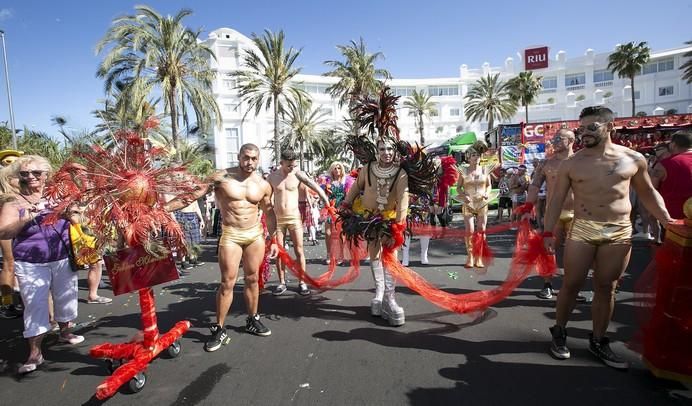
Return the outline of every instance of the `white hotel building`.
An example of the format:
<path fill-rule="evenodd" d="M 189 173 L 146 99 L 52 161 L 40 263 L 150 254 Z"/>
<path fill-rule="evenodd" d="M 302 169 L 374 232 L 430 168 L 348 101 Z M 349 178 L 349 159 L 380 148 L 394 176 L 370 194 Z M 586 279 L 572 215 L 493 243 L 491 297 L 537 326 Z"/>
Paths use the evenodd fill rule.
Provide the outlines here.
<path fill-rule="evenodd" d="M 543 90 L 536 103 L 528 108 L 530 122 L 540 122 L 576 119 L 583 106 L 603 104 L 615 111 L 617 116 L 629 116 L 631 112 L 631 89 L 628 79 L 619 78 L 607 69 L 609 52 L 598 53 L 588 48 L 583 55 L 568 59 L 565 51 L 550 52 L 548 68 L 535 70 L 535 74 L 543 76 Z M 216 53 L 217 61 L 210 61 L 217 74 L 213 90 L 223 116 L 223 127 L 215 130 L 216 167 L 222 168 L 234 165 L 240 145 L 251 141 L 262 149 L 273 136 L 273 119 L 271 110 L 256 116 L 251 112 L 242 120 L 247 108 L 241 101 L 234 89 L 235 83 L 227 74 L 241 68 L 244 49 L 254 46 L 249 38 L 230 28 L 220 28 L 210 33 L 205 43 Z M 437 105 L 438 115 L 427 120 L 425 124 L 425 143 L 439 144 L 460 132 L 475 131 L 479 137 L 487 128 L 487 123 L 467 122 L 464 117 L 464 97 L 476 81 L 484 75 L 499 73 L 502 80 L 507 80 L 520 73 L 523 63 L 508 56 L 503 66 L 495 67 L 486 62 L 478 69 L 472 69 L 462 63 L 457 77 L 418 79 L 391 79 L 388 83 L 397 95 L 403 96 L 399 103 L 415 89 L 426 91 Z M 681 47 L 675 49 L 652 52 L 649 62 L 635 79 L 636 112 L 644 112 L 648 115 L 664 114 L 673 109 L 678 113 L 692 113 L 692 86 L 681 79 L 683 73 L 679 68 L 684 62 L 683 54 L 692 51 L 692 47 Z M 348 114 L 325 90 L 338 79 L 319 75 L 300 75 L 295 78 L 313 99 L 313 103 L 328 114 L 329 125 L 336 125 Z M 400 108 L 399 121 L 402 138 L 413 141 L 418 139 L 414 119 L 405 108 Z M 264 150 L 262 168 L 270 167 L 270 150 Z M 524 110 L 520 107 L 511 123 L 517 123 L 524 120 Z"/>

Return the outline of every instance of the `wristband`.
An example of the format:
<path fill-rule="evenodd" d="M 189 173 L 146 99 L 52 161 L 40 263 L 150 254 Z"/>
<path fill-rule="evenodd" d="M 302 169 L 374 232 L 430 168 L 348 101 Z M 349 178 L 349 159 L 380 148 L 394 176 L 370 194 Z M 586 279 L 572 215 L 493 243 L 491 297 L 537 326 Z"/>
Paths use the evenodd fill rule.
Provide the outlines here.
<path fill-rule="evenodd" d="M 546 238 L 553 238 L 554 236 L 554 234 L 552 232 L 548 231 L 544 231 L 542 234 L 543 237 Z"/>

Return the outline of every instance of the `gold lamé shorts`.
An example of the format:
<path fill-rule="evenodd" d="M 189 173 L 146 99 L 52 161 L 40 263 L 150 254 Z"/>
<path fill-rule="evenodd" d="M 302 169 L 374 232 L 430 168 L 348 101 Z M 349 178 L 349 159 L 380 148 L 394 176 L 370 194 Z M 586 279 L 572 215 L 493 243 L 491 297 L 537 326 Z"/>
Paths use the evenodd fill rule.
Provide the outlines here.
<path fill-rule="evenodd" d="M 287 215 L 279 217 L 277 215 L 277 227 L 284 235 L 288 230 L 302 229 L 302 219 L 299 213 L 298 215 Z"/>
<path fill-rule="evenodd" d="M 462 214 L 465 216 L 476 216 L 480 215 L 487 214 L 488 210 L 488 200 L 482 199 L 472 199 L 470 204 L 464 204 L 462 207 Z"/>
<path fill-rule="evenodd" d="M 596 246 L 605 245 L 624 244 L 631 245 L 632 226 L 630 221 L 623 221 L 615 223 L 609 222 L 601 222 L 590 220 L 575 218 L 569 231 L 568 235 L 568 239 Z"/>
<path fill-rule="evenodd" d="M 569 230 L 574 219 L 574 211 L 572 210 L 562 210 L 560 214 L 559 220 L 562 224 L 564 230 Z"/>
<path fill-rule="evenodd" d="M 238 245 L 244 248 L 245 247 L 264 237 L 264 231 L 262 226 L 259 222 L 254 225 L 247 228 L 241 228 L 230 226 L 222 225 L 222 233 L 219 242 L 219 246 L 230 246 L 233 244 Z"/>

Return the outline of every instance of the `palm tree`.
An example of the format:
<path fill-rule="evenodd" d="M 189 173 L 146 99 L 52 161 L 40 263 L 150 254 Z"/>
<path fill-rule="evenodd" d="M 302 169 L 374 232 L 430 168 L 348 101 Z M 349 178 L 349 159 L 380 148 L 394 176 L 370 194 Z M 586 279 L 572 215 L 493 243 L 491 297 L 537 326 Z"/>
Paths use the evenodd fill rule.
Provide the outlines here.
<path fill-rule="evenodd" d="M 466 101 L 464 108 L 465 117 L 467 121 L 478 121 L 487 120 L 488 124 L 488 130 L 494 129 L 495 120 L 510 120 L 516 112 L 517 102 L 513 99 L 507 82 L 500 81 L 499 73 L 494 75 L 488 75 L 479 79 L 464 97 Z"/>
<path fill-rule="evenodd" d="M 690 58 L 684 63 L 679 68 L 684 71 L 682 78 L 684 81 L 685 79 L 688 84 L 692 84 L 692 51 L 687 51 L 682 57 Z M 692 41 L 686 41 L 685 44 L 688 45 L 692 45 Z"/>
<path fill-rule="evenodd" d="M 291 47 L 286 50 L 284 44 L 285 36 L 283 30 L 275 34 L 269 30 L 265 30 L 264 35 L 260 37 L 253 33 L 251 38 L 256 48 L 247 50 L 243 60 L 244 70 L 235 71 L 230 75 L 236 78 L 236 88 L 242 101 L 248 104 L 248 109 L 243 118 L 252 110 L 257 117 L 263 107 L 267 110 L 273 106 L 273 115 L 274 131 L 273 144 L 276 163 L 279 164 L 280 152 L 279 115 L 283 113 L 289 100 L 299 100 L 307 97 L 304 91 L 296 84 L 290 81 L 302 70 L 294 65 L 302 50 Z"/>
<path fill-rule="evenodd" d="M 641 73 L 642 69 L 649 59 L 650 53 L 650 49 L 645 42 L 641 42 L 636 45 L 633 41 L 623 45 L 618 45 L 615 51 L 608 58 L 609 62 L 608 67 L 613 73 L 617 73 L 619 77 L 630 79 L 631 93 L 632 116 L 635 116 L 635 96 L 634 79 L 637 74 Z"/>
<path fill-rule="evenodd" d="M 415 89 L 411 96 L 407 97 L 403 104 L 403 106 L 409 109 L 410 114 L 414 115 L 420 138 L 420 145 L 425 147 L 424 128 L 424 118 L 437 115 L 437 103 L 431 102 L 431 96 L 424 91 L 419 92 Z"/>
<path fill-rule="evenodd" d="M 362 36 L 358 42 L 351 40 L 349 45 L 337 45 L 337 49 L 342 53 L 343 61 L 330 60 L 323 62 L 334 69 L 323 75 L 340 78 L 338 82 L 326 89 L 332 96 L 339 99 L 339 106 L 350 104 L 354 97 L 377 94 L 382 86 L 381 80 L 390 79 L 391 75 L 386 69 L 376 68 L 375 64 L 378 59 L 383 59 L 384 55 L 380 52 L 369 53 Z"/>
<path fill-rule="evenodd" d="M 542 89 L 542 76 L 534 76 L 532 71 L 519 72 L 519 75 L 509 80 L 507 84 L 512 98 L 518 103 L 522 105 L 525 109 L 525 123 L 528 123 L 528 106 L 533 103 Z"/>
<path fill-rule="evenodd" d="M 116 82 L 120 81 L 133 91 L 155 91 L 161 94 L 164 101 L 164 109 L 170 116 L 172 141 L 174 148 L 178 149 L 178 130 L 179 110 L 185 110 L 185 105 L 190 105 L 194 111 L 197 121 L 204 130 L 210 127 L 213 118 L 219 127 L 221 123 L 221 114 L 211 90 L 215 74 L 208 61 L 215 58 L 213 51 L 206 45 L 197 40 L 201 31 L 193 31 L 183 25 L 182 20 L 193 12 L 187 9 L 182 9 L 174 16 L 162 16 L 149 6 L 135 6 L 136 14 L 115 19 L 112 26 L 96 46 L 97 54 L 109 48 L 97 71 L 97 76 L 105 79 L 105 88 L 107 95 L 111 93 Z"/>
<path fill-rule="evenodd" d="M 327 114 L 319 109 L 313 109 L 312 102 L 308 99 L 300 99 L 296 101 L 290 101 L 283 122 L 287 126 L 289 130 L 282 140 L 282 145 L 289 146 L 298 144 L 300 154 L 299 159 L 300 165 L 300 169 L 304 171 L 304 164 L 303 164 L 305 152 L 314 153 L 321 151 L 325 140 L 317 130 L 320 125 L 325 123 Z"/>

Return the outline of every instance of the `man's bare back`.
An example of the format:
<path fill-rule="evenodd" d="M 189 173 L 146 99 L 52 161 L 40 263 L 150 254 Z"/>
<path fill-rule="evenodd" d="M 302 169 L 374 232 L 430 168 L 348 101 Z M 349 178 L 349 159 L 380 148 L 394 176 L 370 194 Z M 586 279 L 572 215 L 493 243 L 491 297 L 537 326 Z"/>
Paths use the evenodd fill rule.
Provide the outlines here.
<path fill-rule="evenodd" d="M 628 221 L 631 209 L 631 204 L 629 199 L 630 181 L 639 171 L 646 170 L 646 162 L 643 156 L 637 152 L 623 146 L 610 144 L 601 155 L 597 151 L 587 148 L 578 152 L 564 162 L 560 172 L 567 175 L 574 195 L 575 218 L 604 222 L 611 222 Z"/>
<path fill-rule="evenodd" d="M 258 221 L 259 205 L 263 198 L 268 195 L 271 196 L 271 187 L 269 183 L 263 179 L 256 172 L 245 178 L 239 168 L 231 168 L 215 173 L 212 177 L 214 184 L 214 190 L 218 207 L 221 213 L 223 225 L 244 229 L 255 225 Z"/>

